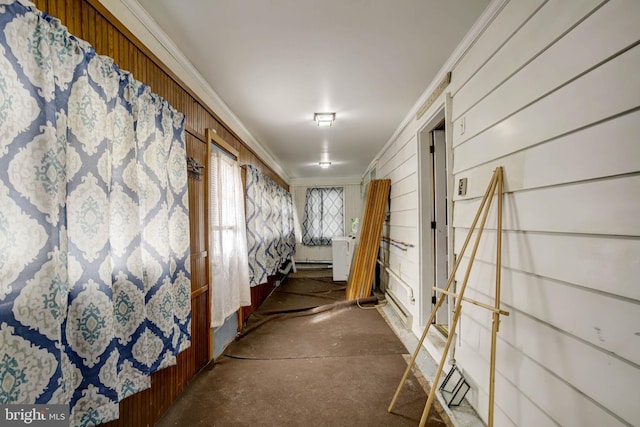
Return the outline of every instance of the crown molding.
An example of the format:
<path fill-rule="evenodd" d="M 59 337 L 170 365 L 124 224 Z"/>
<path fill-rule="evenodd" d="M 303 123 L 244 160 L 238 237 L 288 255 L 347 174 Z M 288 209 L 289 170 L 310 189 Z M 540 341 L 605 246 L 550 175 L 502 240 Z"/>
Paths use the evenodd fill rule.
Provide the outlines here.
<path fill-rule="evenodd" d="M 291 179 L 288 174 L 284 171 L 278 158 L 272 153 L 252 135 L 240 120 L 168 36 L 137 0 L 99 0 L 102 5 L 112 14 L 155 55 L 195 93 L 203 100 L 230 129 L 272 169 L 288 184 Z"/>
<path fill-rule="evenodd" d="M 331 177 L 310 177 L 308 178 L 292 178 L 289 184 L 292 187 L 305 187 L 312 186 L 316 187 L 323 186 L 356 185 L 360 185 L 361 181 L 359 177 L 337 177 L 339 178 Z"/>
<path fill-rule="evenodd" d="M 447 73 L 451 72 L 455 66 L 502 9 L 509 0 L 493 0 L 487 7 L 465 36 L 425 90 L 408 113 L 395 131 L 383 147 L 374 158 L 367 168 L 363 178 L 375 164 L 381 156 L 399 136 L 401 132 L 405 129 L 407 125 L 416 119 L 416 114 L 442 81 L 446 78 Z"/>

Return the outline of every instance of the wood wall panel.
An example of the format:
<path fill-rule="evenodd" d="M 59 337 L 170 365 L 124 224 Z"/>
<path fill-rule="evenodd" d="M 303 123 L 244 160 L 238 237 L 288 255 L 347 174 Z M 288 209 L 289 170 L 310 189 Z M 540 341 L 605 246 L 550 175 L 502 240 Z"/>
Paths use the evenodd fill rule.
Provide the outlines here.
<path fill-rule="evenodd" d="M 33 0 L 33 2 L 36 6 L 39 9 L 45 11 L 47 10 L 47 0 Z"/>
<path fill-rule="evenodd" d="M 495 124 L 473 138 L 473 144 L 464 143 L 455 148 L 454 155 L 461 159 L 454 164 L 454 173 L 458 173 L 498 158 L 586 127 L 597 121 L 609 118 L 637 108 L 637 94 L 640 90 L 640 76 L 628 72 L 640 63 L 640 45 L 623 53 L 528 106 L 511 114 L 506 119 L 501 120 L 501 113 L 493 114 L 500 108 L 492 104 L 482 104 L 486 110 L 482 110 L 483 122 L 498 120 Z M 469 112 L 466 116 L 467 127 L 465 133 L 472 133 L 468 125 L 480 117 Z M 539 125 L 539 118 L 545 116 L 550 111 L 556 111 L 562 114 L 549 117 L 544 126 Z M 503 129 L 509 129 L 509 144 L 502 143 L 504 136 Z M 457 137 L 455 132 L 454 143 L 467 137 Z M 574 108 L 577 104 L 582 108 Z"/>
<path fill-rule="evenodd" d="M 511 72 L 524 66 L 531 61 L 531 57 L 543 52 L 542 56 L 546 55 L 545 49 L 564 33 L 585 18 L 601 0 L 585 0 L 578 2 L 549 2 L 513 36 L 501 48 L 472 78 L 483 84 L 468 84 L 456 94 L 456 101 L 453 105 L 452 117 L 454 121 L 471 108 L 486 93 L 484 88 L 489 87 L 493 88 L 506 80 Z M 549 75 L 540 76 L 536 81 L 552 80 L 583 60 L 588 59 L 589 55 L 573 55 L 573 49 L 567 54 L 572 58 L 566 64 L 562 63 L 563 58 L 558 58 L 558 67 Z M 592 30 L 579 36 L 583 43 L 592 47 L 584 52 L 595 51 L 607 42 L 599 43 L 589 40 L 590 35 L 600 42 L 608 39 L 596 30 Z M 549 22 L 545 27 L 545 31 L 540 31 L 541 26 L 540 22 Z M 565 42 L 571 37 L 565 37 L 553 49 Z M 616 21 L 616 27 L 620 30 L 620 23 Z M 522 88 L 524 93 L 531 88 Z M 534 89 L 535 93 L 545 93 Z M 523 45 L 527 45 L 527 49 L 522 49 Z M 630 14 L 630 18 L 638 12 Z M 550 15 L 555 18 L 549 20 Z M 534 83 L 528 80 L 527 84 Z"/>
<path fill-rule="evenodd" d="M 206 164 L 205 128 L 215 129 L 221 137 L 240 152 L 239 160 L 241 164 L 251 164 L 288 190 L 288 185 L 230 130 L 218 118 L 214 112 L 193 93 L 96 0 L 34 0 L 37 8 L 61 20 L 71 34 L 90 43 L 98 54 L 111 57 L 120 69 L 131 72 L 134 78 L 149 85 L 151 90 L 163 97 L 175 108 L 185 114 L 187 153 L 201 163 Z M 206 258 L 206 241 L 205 178 L 200 181 L 189 178 L 190 231 L 191 235 L 192 313 L 192 340 L 191 347 L 178 355 L 176 365 L 154 373 L 151 378 L 151 388 L 136 394 L 120 402 L 120 418 L 105 425 L 112 427 L 133 427 L 154 425 L 183 390 L 194 375 L 208 363 L 210 350 L 209 299 Z M 271 280 L 259 288 L 253 305 L 258 306 L 273 288 L 275 282 Z"/>
<path fill-rule="evenodd" d="M 205 209 L 205 183 L 206 183 L 204 174 L 201 181 L 189 178 L 189 207 L 191 214 L 190 222 L 191 232 L 191 250 L 192 254 L 199 254 L 206 250 L 206 243 L 204 230 L 206 226 Z M 192 157 L 201 164 L 206 164 L 206 145 L 188 133 L 186 134 L 187 150 L 187 156 Z"/>
<path fill-rule="evenodd" d="M 640 376 L 636 328 L 631 327 L 640 314 L 637 286 L 640 203 L 637 195 L 640 184 L 640 151 L 637 140 L 640 79 L 636 71 L 640 60 L 639 33 L 635 18 L 640 11 L 637 0 L 595 1 L 574 3 L 547 2 L 526 22 L 505 14 L 515 2 L 510 1 L 482 35 L 503 33 L 503 40 L 480 50 L 481 40 L 470 48 L 468 55 L 489 59 L 470 68 L 462 60 L 452 71 L 453 109 L 453 168 L 456 180 L 463 177 L 474 183 L 464 198 L 455 198 L 453 208 L 454 244 L 458 247 L 468 231 L 470 210 L 476 210 L 480 196 L 477 186 L 485 180 L 487 167 L 503 166 L 508 187 L 505 196 L 502 278 L 502 303 L 512 316 L 501 321 L 496 356 L 496 410 L 511 421 L 503 425 L 526 425 L 535 418 L 537 425 L 637 425 L 640 415 L 637 399 L 628 398 L 636 392 Z M 465 306 L 457 335 L 463 344 L 456 349 L 456 360 L 475 392 L 467 397 L 482 418 L 486 415 L 491 324 L 489 311 Z M 471 298 L 485 302 L 494 296 L 485 287 L 495 275 L 495 216 L 489 220 L 466 291 Z M 519 28 L 514 35 L 504 32 L 505 28 Z M 462 136 L 458 124 L 466 122 Z M 538 417 L 541 410 L 547 419 Z"/>
<path fill-rule="evenodd" d="M 510 286 L 505 288 L 501 296 L 501 304 L 521 312 L 538 319 L 544 319 L 547 324 L 574 336 L 596 348 L 611 352 L 637 365 L 640 363 L 640 354 L 635 346 L 629 344 L 637 329 L 634 320 L 640 318 L 640 305 L 635 302 L 612 295 L 605 295 L 600 292 L 589 291 L 578 285 L 563 282 L 508 268 L 503 268 L 501 274 L 504 283 L 518 283 L 515 287 Z M 469 278 L 470 283 L 477 284 L 474 290 L 479 297 L 479 301 L 491 303 L 495 281 L 495 264 L 491 262 L 478 261 L 477 257 Z M 469 263 L 469 258 L 464 256 L 455 278 L 461 283 Z M 575 310 L 566 310 L 570 305 Z M 593 325 L 597 325 L 597 331 Z"/>
<path fill-rule="evenodd" d="M 347 283 L 346 298 L 351 300 L 370 296 L 373 282 L 385 214 L 387 208 L 391 183 L 391 179 L 377 180 L 370 181 L 360 234 L 355 250 L 354 259 Z"/>
<path fill-rule="evenodd" d="M 265 301 L 268 296 L 272 293 L 276 286 L 275 285 L 278 278 L 276 275 L 268 277 L 267 283 L 251 287 L 251 296 L 252 306 L 247 306 L 242 308 L 242 322 L 244 323 L 255 310 Z"/>
<path fill-rule="evenodd" d="M 640 276 L 640 263 L 634 262 L 630 257 L 640 252 L 640 239 L 628 237 L 575 234 L 567 236 L 562 234 L 544 233 L 533 233 L 521 231 L 504 231 L 503 236 L 503 248 L 502 267 L 581 287 L 584 291 L 593 290 L 602 295 L 617 295 L 625 299 L 640 301 L 640 289 L 637 285 L 637 281 Z M 496 234 L 494 230 L 485 230 L 476 255 L 475 260 L 488 263 L 494 262 Z M 469 229 L 455 228 L 455 252 L 459 253 Z M 539 248 L 535 252 L 530 248 Z M 601 262 L 593 262 L 595 258 Z"/>
<path fill-rule="evenodd" d="M 455 66 L 455 82 L 452 75 L 452 81 L 447 89 L 451 91 L 454 96 L 467 83 L 483 64 L 489 60 L 495 51 L 496 46 L 500 46 L 514 34 L 522 24 L 528 20 L 543 5 L 548 2 L 545 0 L 510 0 L 496 17 L 490 26 L 484 30 L 474 43 L 474 48 L 465 53 Z"/>

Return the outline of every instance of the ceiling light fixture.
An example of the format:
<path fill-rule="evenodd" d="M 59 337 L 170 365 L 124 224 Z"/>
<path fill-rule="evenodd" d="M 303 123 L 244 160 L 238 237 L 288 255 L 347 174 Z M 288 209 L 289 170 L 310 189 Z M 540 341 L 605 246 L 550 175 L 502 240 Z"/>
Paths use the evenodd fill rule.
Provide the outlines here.
<path fill-rule="evenodd" d="M 335 113 L 315 113 L 314 115 L 314 119 L 319 127 L 324 126 L 332 126 L 332 124 L 335 120 Z"/>
<path fill-rule="evenodd" d="M 321 168 L 326 169 L 330 167 L 331 163 L 330 161 L 321 161 L 318 163 Z"/>

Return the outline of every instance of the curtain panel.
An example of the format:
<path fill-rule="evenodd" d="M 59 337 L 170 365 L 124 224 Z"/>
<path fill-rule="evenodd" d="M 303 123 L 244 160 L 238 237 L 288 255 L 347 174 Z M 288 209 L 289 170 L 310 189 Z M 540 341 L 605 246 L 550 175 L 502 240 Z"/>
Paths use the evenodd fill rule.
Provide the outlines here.
<path fill-rule="evenodd" d="M 302 244 L 309 246 L 324 246 L 331 245 L 333 236 L 340 236 L 344 235 L 344 202 L 343 197 L 344 189 L 341 187 L 321 187 L 317 188 L 307 188 L 304 212 Z"/>
<path fill-rule="evenodd" d="M 247 238 L 249 269 L 249 277 L 251 286 L 256 286 L 267 282 L 268 276 L 274 275 L 279 267 L 287 260 L 293 257 L 295 250 L 295 244 L 293 206 L 291 194 L 250 164 L 246 166 L 246 198 Z"/>
<path fill-rule="evenodd" d="M 211 327 L 221 326 L 226 318 L 243 306 L 251 306 L 244 200 L 240 168 L 236 162 L 217 150 L 212 150 L 210 164 L 210 242 L 211 253 L 209 257 L 212 280 L 211 306 L 212 314 Z"/>
<path fill-rule="evenodd" d="M 176 363 L 176 354 L 190 346 L 190 273 L 189 222 L 183 115 L 129 74 L 118 69 L 109 58 L 98 56 L 90 45 L 73 37 L 59 21 L 33 8 L 30 3 L 3 0 L 0 13 L 0 404 L 69 404 L 71 426 L 95 425 L 117 418 L 119 401 L 150 386 L 150 373 Z"/>

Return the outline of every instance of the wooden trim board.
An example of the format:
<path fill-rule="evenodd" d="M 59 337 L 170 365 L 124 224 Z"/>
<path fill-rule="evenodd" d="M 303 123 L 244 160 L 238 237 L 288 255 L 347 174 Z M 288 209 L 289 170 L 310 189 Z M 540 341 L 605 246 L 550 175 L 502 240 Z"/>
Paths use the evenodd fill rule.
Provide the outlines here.
<path fill-rule="evenodd" d="M 390 191 L 391 179 L 371 180 L 369 186 L 361 231 L 352 263 L 346 289 L 346 299 L 350 300 L 367 297 L 371 294 L 372 285 L 384 219 Z"/>

